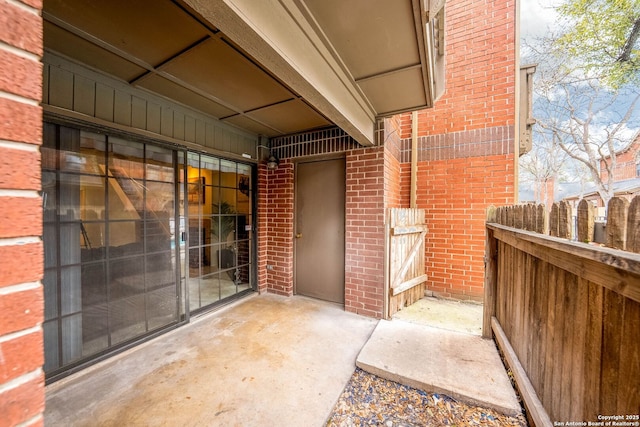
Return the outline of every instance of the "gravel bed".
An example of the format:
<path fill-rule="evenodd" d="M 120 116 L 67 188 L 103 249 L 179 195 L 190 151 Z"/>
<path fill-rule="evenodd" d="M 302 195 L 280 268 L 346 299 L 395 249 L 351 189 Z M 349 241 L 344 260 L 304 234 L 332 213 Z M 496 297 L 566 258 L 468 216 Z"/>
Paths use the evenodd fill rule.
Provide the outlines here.
<path fill-rule="evenodd" d="M 433 426 L 511 426 L 526 427 L 527 423 L 522 415 L 515 417 L 509 417 L 492 410 L 468 405 L 444 395 L 429 393 L 372 375 L 357 368 L 334 408 L 325 426 L 375 426 L 398 427 Z"/>

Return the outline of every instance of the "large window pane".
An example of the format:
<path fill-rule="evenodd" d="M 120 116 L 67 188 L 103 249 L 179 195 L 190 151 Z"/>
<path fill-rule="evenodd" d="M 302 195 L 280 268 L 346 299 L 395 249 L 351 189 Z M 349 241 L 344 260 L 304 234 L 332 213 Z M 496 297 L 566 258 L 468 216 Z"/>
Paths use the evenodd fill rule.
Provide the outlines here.
<path fill-rule="evenodd" d="M 237 168 L 237 164 L 234 162 L 225 160 L 221 160 L 220 165 L 220 187 L 235 188 L 237 187 L 237 176 L 236 172 Z"/>
<path fill-rule="evenodd" d="M 220 193 L 219 214 L 233 214 L 237 213 L 236 204 L 236 190 L 234 189 L 221 188 Z"/>
<path fill-rule="evenodd" d="M 50 172 L 42 171 L 42 188 L 43 218 L 44 222 L 52 222 L 56 221 L 58 212 L 57 207 L 58 209 L 57 202 L 58 204 L 56 185 L 57 180 L 55 172 Z"/>
<path fill-rule="evenodd" d="M 200 156 L 199 171 L 196 166 L 197 154 L 190 154 L 189 167 L 190 234 L 189 281 L 190 309 L 195 310 L 206 306 L 250 287 L 251 250 L 252 175 L 252 167 L 227 160 L 221 160 L 217 163 L 206 156 Z M 217 298 L 213 297 L 213 289 L 218 290 Z M 237 269 L 238 263 L 243 263 L 243 268 Z M 205 189 L 202 193 L 198 193 L 199 188 Z M 197 209 L 194 203 L 198 203 Z"/>
<path fill-rule="evenodd" d="M 83 330 L 83 355 L 86 356 L 93 354 L 108 347 L 109 339 L 108 308 L 108 298 L 106 284 L 105 262 L 100 262 L 82 265 L 82 306 L 83 314 L 82 318 Z"/>
<path fill-rule="evenodd" d="M 173 242 L 173 237 L 171 232 L 169 218 L 163 221 L 145 221 L 146 249 L 147 252 L 167 251 L 174 247 Z"/>
<path fill-rule="evenodd" d="M 175 273 L 175 269 L 171 261 L 172 253 L 168 251 L 166 252 L 153 254 L 146 257 L 146 289 L 148 290 L 153 289 L 158 287 L 175 286 L 176 278 Z"/>
<path fill-rule="evenodd" d="M 117 300 L 135 295 L 143 294 L 145 290 L 144 269 L 144 257 L 132 257 L 129 258 L 114 260 L 109 263 L 109 292 L 111 301 Z"/>
<path fill-rule="evenodd" d="M 64 315 L 81 311 L 82 306 L 81 283 L 81 266 L 73 266 L 61 269 L 61 314 Z"/>
<path fill-rule="evenodd" d="M 107 303 L 106 275 L 105 264 L 104 262 L 98 262 L 96 263 L 90 263 L 82 265 L 82 305 L 84 310 L 95 305 L 103 304 Z"/>
<path fill-rule="evenodd" d="M 175 285 L 171 285 L 156 289 L 148 293 L 147 298 L 147 315 L 149 330 L 152 330 L 170 323 L 177 320 L 177 309 L 175 297 L 176 291 Z"/>
<path fill-rule="evenodd" d="M 80 223 L 64 223 L 60 225 L 60 260 L 61 266 L 80 263 L 81 259 L 81 242 L 82 236 Z"/>
<path fill-rule="evenodd" d="M 170 183 L 148 182 L 146 188 L 146 208 L 147 218 L 157 219 L 158 218 L 169 218 L 173 216 L 174 210 L 174 184 Z"/>
<path fill-rule="evenodd" d="M 60 165 L 61 170 L 72 172 L 78 172 L 95 175 L 105 175 L 104 161 L 105 151 L 105 136 L 86 132 L 80 132 L 63 128 L 61 131 L 61 149 L 59 153 Z"/>
<path fill-rule="evenodd" d="M 58 315 L 57 294 L 58 296 L 57 283 L 57 270 L 53 270 L 45 270 L 43 279 L 44 297 L 44 310 L 45 320 L 55 319 Z"/>
<path fill-rule="evenodd" d="M 117 138 L 109 137 L 109 173 L 117 178 L 136 179 L 143 179 L 145 174 L 144 161 L 144 148 L 143 144 L 133 142 L 124 140 Z"/>
<path fill-rule="evenodd" d="M 63 357 L 62 364 L 68 364 L 82 357 L 82 314 L 74 314 L 74 315 L 63 317 L 61 323 L 62 335 L 61 339 L 62 343 L 62 353 Z"/>
<path fill-rule="evenodd" d="M 109 305 L 109 311 L 111 334 L 112 344 L 117 344 L 131 339 L 146 333 L 145 310 L 145 295 L 133 295 L 126 298 L 119 299 L 112 301 Z"/>
<path fill-rule="evenodd" d="M 182 209 L 185 204 L 176 202 L 174 150 L 78 130 L 58 125 L 46 124 L 43 133 L 43 170 L 42 174 L 45 266 L 43 282 L 45 297 L 45 370 L 47 374 L 63 370 L 65 366 L 119 344 L 142 336 L 150 331 L 177 322 L 178 290 L 177 281 L 176 234 L 185 230 L 183 210 L 180 214 L 181 224 L 176 231 L 177 209 Z"/>
<path fill-rule="evenodd" d="M 147 180 L 160 181 L 174 183 L 173 151 L 168 149 L 151 145 L 146 145 L 146 153 L 147 157 L 146 170 L 146 176 Z"/>
<path fill-rule="evenodd" d="M 45 321 L 43 324 L 44 346 L 45 359 L 44 368 L 45 372 L 49 372 L 60 367 L 59 354 L 60 346 L 58 332 L 59 319 L 56 319 L 52 321 Z"/>
<path fill-rule="evenodd" d="M 45 223 L 43 227 L 43 235 L 44 257 L 44 268 L 52 267 L 56 267 L 58 264 L 57 256 L 59 247 L 58 242 L 58 229 L 55 224 L 49 224 Z"/>
<path fill-rule="evenodd" d="M 91 176 L 82 175 L 80 181 L 80 195 L 81 219 L 84 221 L 89 221 L 104 220 L 106 216 L 105 195 L 105 181 L 103 177 Z"/>
<path fill-rule="evenodd" d="M 239 267 L 237 271 L 236 278 L 237 291 L 239 292 L 250 288 L 250 265 L 244 265 Z"/>
<path fill-rule="evenodd" d="M 220 186 L 220 163 L 219 159 L 203 155 L 202 157 L 201 155 L 200 173 L 203 178 L 205 178 L 205 184 L 215 186 Z"/>
<path fill-rule="evenodd" d="M 246 265 L 250 264 L 251 257 L 250 256 L 250 241 L 245 240 L 243 241 L 239 241 L 236 246 L 237 248 L 237 259 L 238 265 Z"/>
<path fill-rule="evenodd" d="M 58 183 L 59 187 L 59 215 L 61 220 L 66 221 L 81 220 L 80 211 L 80 182 L 81 176 L 72 174 L 60 174 Z"/>
<path fill-rule="evenodd" d="M 238 213 L 249 214 L 251 213 L 251 202 L 250 204 L 252 187 L 251 172 L 251 167 L 247 165 L 238 164 L 238 173 L 237 177 L 238 181 L 237 186 L 238 191 L 237 194 L 237 209 Z"/>
<path fill-rule="evenodd" d="M 212 304 L 220 300 L 220 286 L 219 277 L 217 273 L 205 276 L 200 280 L 200 306 L 204 306 Z"/>
<path fill-rule="evenodd" d="M 83 309 L 82 321 L 83 331 L 83 356 L 90 356 L 109 347 L 109 342 L 108 303 L 92 305 Z"/>
<path fill-rule="evenodd" d="M 219 217 L 219 224 L 217 230 L 213 233 L 219 235 L 220 241 L 223 245 L 232 245 L 236 237 L 236 229 L 237 217 L 232 215 L 224 215 Z"/>
<path fill-rule="evenodd" d="M 103 135 L 95 134 L 87 132 L 81 132 L 81 141 L 80 156 L 83 160 L 83 167 L 82 171 L 87 174 L 98 175 L 105 175 L 106 171 L 105 171 L 106 137 Z"/>
<path fill-rule="evenodd" d="M 110 222 L 108 226 L 109 232 L 109 254 L 110 258 L 123 257 L 142 253 L 144 249 L 142 236 L 143 232 L 143 221 L 119 221 L 117 222 Z"/>
<path fill-rule="evenodd" d="M 110 219 L 141 219 L 144 211 L 144 185 L 142 181 L 129 178 L 118 177 L 120 178 L 110 178 L 108 190 L 109 194 L 108 202 L 109 204 L 109 210 L 108 214 Z"/>

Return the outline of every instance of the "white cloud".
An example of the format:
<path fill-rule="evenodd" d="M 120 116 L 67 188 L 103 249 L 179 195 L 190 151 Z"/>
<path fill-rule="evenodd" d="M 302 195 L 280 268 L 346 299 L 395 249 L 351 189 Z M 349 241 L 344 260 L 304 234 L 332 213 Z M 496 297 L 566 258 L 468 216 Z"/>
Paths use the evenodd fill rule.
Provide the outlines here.
<path fill-rule="evenodd" d="M 520 0 L 520 8 L 521 38 L 530 41 L 535 38 L 542 36 L 550 30 L 555 24 L 557 19 L 557 15 L 553 7 L 558 5 L 558 0 Z"/>

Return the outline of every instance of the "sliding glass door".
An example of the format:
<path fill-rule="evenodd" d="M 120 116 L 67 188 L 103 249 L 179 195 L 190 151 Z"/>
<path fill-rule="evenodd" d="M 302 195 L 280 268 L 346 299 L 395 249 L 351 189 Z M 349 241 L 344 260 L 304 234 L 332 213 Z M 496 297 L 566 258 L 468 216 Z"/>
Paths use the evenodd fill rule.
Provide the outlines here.
<path fill-rule="evenodd" d="M 44 127 L 42 176 L 45 264 L 44 284 L 45 296 L 45 373 L 55 374 L 150 333 L 178 323 L 181 317 L 178 255 L 175 223 L 178 219 L 179 191 L 177 173 L 185 152 L 47 123 Z"/>
<path fill-rule="evenodd" d="M 250 289 L 252 282 L 252 202 L 253 198 L 252 177 L 252 166 L 196 153 L 189 153 L 187 163 L 187 185 L 189 242 L 188 257 L 188 287 L 190 312 L 197 311 Z"/>
<path fill-rule="evenodd" d="M 59 124 L 45 123 L 42 151 L 42 178 L 45 267 L 43 282 L 45 295 L 45 371 L 48 378 L 55 378 L 78 366 L 188 320 L 190 313 L 213 307 L 218 303 L 250 291 L 253 283 L 253 166 L 152 143 L 86 131 Z"/>

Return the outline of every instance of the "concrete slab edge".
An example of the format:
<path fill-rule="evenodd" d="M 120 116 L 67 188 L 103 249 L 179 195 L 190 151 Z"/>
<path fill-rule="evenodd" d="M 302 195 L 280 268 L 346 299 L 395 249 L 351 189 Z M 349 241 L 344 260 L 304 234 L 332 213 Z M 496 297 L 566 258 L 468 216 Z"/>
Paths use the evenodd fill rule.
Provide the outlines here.
<path fill-rule="evenodd" d="M 446 395 L 467 404 L 494 410 L 508 416 L 516 416 L 521 414 L 521 409 L 515 410 L 514 408 L 500 405 L 496 403 L 487 402 L 456 391 L 456 390 L 440 387 L 433 384 L 426 384 L 408 377 L 379 368 L 362 361 L 358 358 L 356 362 L 357 367 L 365 371 L 385 379 L 397 382 L 404 385 L 430 393 L 434 393 Z"/>

